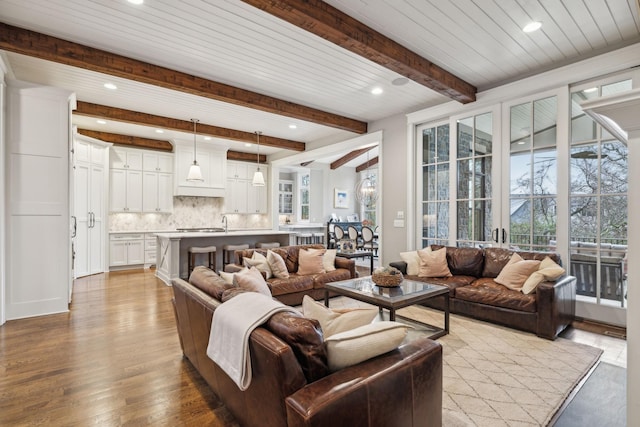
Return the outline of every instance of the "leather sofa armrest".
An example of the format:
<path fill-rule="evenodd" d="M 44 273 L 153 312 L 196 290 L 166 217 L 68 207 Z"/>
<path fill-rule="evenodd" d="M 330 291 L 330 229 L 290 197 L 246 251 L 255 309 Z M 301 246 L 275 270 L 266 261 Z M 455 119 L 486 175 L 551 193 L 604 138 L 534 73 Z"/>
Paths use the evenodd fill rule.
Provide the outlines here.
<path fill-rule="evenodd" d="M 350 278 L 356 278 L 356 271 L 355 264 L 356 264 L 354 259 L 348 259 L 343 257 L 337 256 L 335 259 L 334 264 L 336 268 L 340 268 L 349 270 L 350 272 Z"/>
<path fill-rule="evenodd" d="M 235 273 L 241 271 L 244 267 L 240 265 L 236 264 L 228 264 L 224 266 L 224 271 L 230 273 Z"/>
<path fill-rule="evenodd" d="M 539 284 L 536 290 L 538 316 L 537 335 L 544 338 L 551 339 L 555 339 L 559 333 L 573 322 L 575 315 L 576 289 L 576 279 L 574 276 L 566 275 L 554 282 L 545 281 Z"/>
<path fill-rule="evenodd" d="M 426 338 L 421 338 L 404 345 L 391 352 L 333 373 L 300 389 L 286 399 L 288 426 L 314 426 L 325 425 L 335 427 L 362 425 L 363 420 L 375 420 L 375 425 L 413 425 L 413 420 L 421 420 L 425 426 L 442 426 L 442 348 L 440 344 Z"/>
<path fill-rule="evenodd" d="M 392 262 L 388 265 L 397 269 L 404 275 L 406 275 L 407 265 L 407 263 L 403 261 L 395 261 L 397 262 Z"/>

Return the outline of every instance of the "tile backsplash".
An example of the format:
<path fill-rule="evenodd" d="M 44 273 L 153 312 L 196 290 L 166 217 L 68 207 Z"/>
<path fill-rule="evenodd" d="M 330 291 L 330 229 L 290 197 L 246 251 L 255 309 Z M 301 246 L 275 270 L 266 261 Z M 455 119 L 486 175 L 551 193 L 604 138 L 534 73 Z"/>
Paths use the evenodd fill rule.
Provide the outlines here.
<path fill-rule="evenodd" d="M 222 227 L 224 199 L 220 198 L 198 197 L 178 196 L 173 198 L 173 212 L 169 214 L 143 213 L 109 213 L 109 231 L 130 231 L 163 230 L 173 230 L 177 228 L 216 227 Z M 229 228 L 271 228 L 269 216 L 265 214 L 226 214 Z"/>

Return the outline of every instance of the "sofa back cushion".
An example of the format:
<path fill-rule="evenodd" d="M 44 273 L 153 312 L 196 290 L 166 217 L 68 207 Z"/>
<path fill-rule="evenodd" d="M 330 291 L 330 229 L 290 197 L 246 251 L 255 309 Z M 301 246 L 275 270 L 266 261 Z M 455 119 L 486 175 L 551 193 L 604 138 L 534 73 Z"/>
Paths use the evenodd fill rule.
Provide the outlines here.
<path fill-rule="evenodd" d="M 482 277 L 492 278 L 496 278 L 511 258 L 512 255 L 515 251 L 503 248 L 484 248 L 484 268 L 482 273 Z M 548 256 L 557 264 L 561 265 L 559 254 L 547 252 L 523 251 L 516 251 L 524 260 L 536 260 L 541 261 Z"/>
<path fill-rule="evenodd" d="M 471 248 L 446 246 L 446 250 L 447 262 L 452 275 L 456 276 L 460 275 L 478 277 L 482 277 L 484 262 L 484 253 L 482 249 L 478 248 Z M 436 250 L 445 247 L 440 245 L 431 245 L 432 250 Z"/>
<path fill-rule="evenodd" d="M 302 314 L 294 312 L 281 312 L 273 315 L 266 324 L 267 329 L 284 341 L 291 347 L 309 384 L 327 375 L 329 371 L 327 360 L 327 353 L 324 344 L 322 331 L 317 320 L 304 317 Z"/>

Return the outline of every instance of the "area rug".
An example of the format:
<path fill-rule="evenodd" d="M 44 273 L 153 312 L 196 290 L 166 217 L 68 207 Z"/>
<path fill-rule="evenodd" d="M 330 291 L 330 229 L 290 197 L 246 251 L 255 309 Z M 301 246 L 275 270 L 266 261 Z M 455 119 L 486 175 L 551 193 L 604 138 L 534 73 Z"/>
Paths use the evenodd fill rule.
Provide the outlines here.
<path fill-rule="evenodd" d="M 600 357 L 603 350 L 560 338 L 553 341 L 543 339 L 531 334 L 451 314 L 450 323 L 450 333 L 437 340 L 443 345 L 443 427 L 490 426 L 547 426 L 570 393 Z M 418 306 L 413 306 L 398 311 L 399 315 L 433 324 L 442 324 L 443 313 Z"/>

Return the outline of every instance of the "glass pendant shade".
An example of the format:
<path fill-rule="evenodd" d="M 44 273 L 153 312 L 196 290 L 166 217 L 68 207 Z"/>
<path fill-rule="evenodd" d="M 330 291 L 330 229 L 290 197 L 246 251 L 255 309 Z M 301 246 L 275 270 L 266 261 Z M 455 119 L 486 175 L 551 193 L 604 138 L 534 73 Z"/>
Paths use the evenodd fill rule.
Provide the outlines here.
<path fill-rule="evenodd" d="M 259 151 L 260 149 L 260 140 L 259 140 L 261 132 L 257 131 L 258 132 L 255 132 L 257 136 L 257 143 L 258 147 L 257 152 L 257 162 L 258 166 L 256 171 L 254 174 L 252 181 L 252 186 L 260 187 L 265 186 L 265 182 L 264 177 L 259 167 L 260 163 Z"/>
<path fill-rule="evenodd" d="M 378 195 L 376 187 L 370 176 L 369 176 L 358 182 L 355 188 L 355 197 L 358 202 L 362 205 L 366 207 L 372 207 L 378 199 Z"/>
<path fill-rule="evenodd" d="M 196 149 L 196 125 L 198 121 L 197 119 L 190 119 L 193 123 L 194 127 L 193 138 L 194 136 L 194 158 L 193 163 L 190 167 L 186 180 L 189 182 L 203 182 L 204 180 L 202 174 L 201 169 L 196 160 L 197 156 Z"/>

